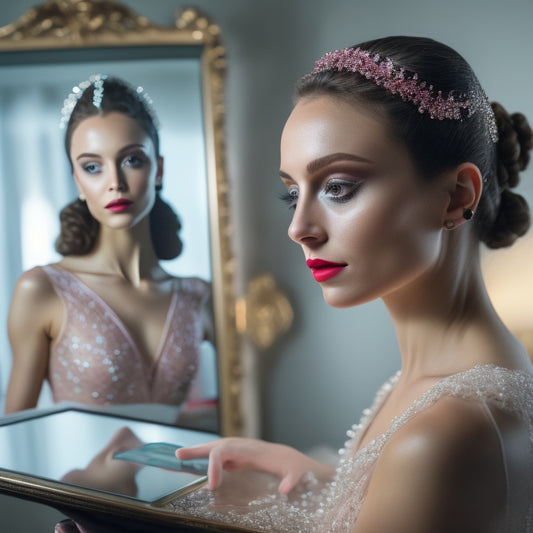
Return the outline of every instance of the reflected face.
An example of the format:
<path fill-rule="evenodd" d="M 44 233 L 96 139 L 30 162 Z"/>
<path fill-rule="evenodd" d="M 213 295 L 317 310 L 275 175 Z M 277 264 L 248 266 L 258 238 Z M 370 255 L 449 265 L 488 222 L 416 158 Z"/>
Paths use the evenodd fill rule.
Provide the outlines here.
<path fill-rule="evenodd" d="M 92 116 L 82 121 L 73 132 L 71 141 L 70 156 L 73 165 L 75 181 L 81 197 L 85 199 L 89 210 L 95 219 L 104 225 L 117 229 L 132 227 L 149 214 L 155 200 L 155 187 L 162 182 L 162 159 L 156 157 L 154 145 L 148 134 L 131 118 L 121 113 L 113 112 L 103 116 Z"/>
<path fill-rule="evenodd" d="M 301 100 L 295 107 L 284 128 L 281 141 L 281 178 L 287 188 L 287 200 L 294 213 L 288 232 L 291 239 L 300 244 L 315 280 L 321 284 L 325 300 L 332 306 L 343 307 L 356 305 L 391 294 L 412 282 L 437 261 L 441 246 L 442 222 L 449 195 L 442 180 L 422 181 L 418 175 L 405 146 L 388 133 L 385 121 L 354 104 L 330 97 L 322 96 Z"/>

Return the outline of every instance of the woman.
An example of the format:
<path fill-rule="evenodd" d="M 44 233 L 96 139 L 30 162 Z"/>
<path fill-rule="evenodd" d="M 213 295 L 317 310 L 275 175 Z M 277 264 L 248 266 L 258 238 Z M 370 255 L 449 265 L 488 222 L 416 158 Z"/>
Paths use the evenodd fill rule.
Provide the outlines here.
<path fill-rule="evenodd" d="M 64 257 L 58 263 L 34 268 L 22 274 L 15 287 L 8 322 L 8 331 L 13 353 L 13 364 L 6 400 L 6 413 L 34 407 L 37 403 L 43 380 L 49 380 L 54 400 L 101 406 L 123 404 L 164 404 L 176 407 L 185 403 L 197 372 L 200 342 L 211 337 L 209 285 L 201 279 L 173 277 L 163 270 L 158 260 L 178 257 L 182 247 L 177 231 L 181 228 L 177 216 L 159 196 L 163 180 L 163 165 L 155 119 L 148 95 L 120 80 L 98 75 L 78 86 L 65 102 L 62 124 L 66 125 L 65 146 L 80 197 L 61 212 L 61 232 L 55 247 Z"/>
<path fill-rule="evenodd" d="M 533 367 L 524 348 L 497 317 L 485 289 L 480 270 L 479 242 L 493 248 L 510 245 L 529 228 L 529 211 L 525 200 L 511 191 L 529 160 L 533 133 L 521 114 L 509 115 L 498 103 L 491 106 L 467 62 L 449 47 L 429 39 L 392 36 L 325 55 L 297 85 L 295 106 L 287 121 L 281 139 L 281 178 L 287 189 L 286 199 L 293 213 L 288 236 L 301 246 L 314 279 L 321 285 L 326 302 L 335 307 L 347 307 L 382 298 L 393 319 L 402 356 L 401 371 L 380 389 L 372 407 L 351 430 L 335 471 L 286 446 L 245 439 L 228 439 L 177 451 L 180 460 L 209 456 L 209 487 L 214 493 L 200 492 L 172 503 L 177 512 L 186 512 L 270 531 L 437 533 L 533 532 Z M 258 470 L 274 476 L 261 497 L 228 506 L 223 496 L 244 470 Z"/>

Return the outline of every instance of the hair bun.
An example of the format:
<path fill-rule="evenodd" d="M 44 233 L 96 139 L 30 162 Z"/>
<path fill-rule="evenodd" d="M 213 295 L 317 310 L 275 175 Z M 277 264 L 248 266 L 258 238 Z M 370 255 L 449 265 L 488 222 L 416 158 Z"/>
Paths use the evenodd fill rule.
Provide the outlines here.
<path fill-rule="evenodd" d="M 501 194 L 501 200 L 497 216 L 491 229 L 483 240 L 489 248 L 498 248 L 510 246 L 515 242 L 517 238 L 523 235 L 528 231 L 530 224 L 530 216 L 528 204 L 524 197 L 505 188 Z"/>
<path fill-rule="evenodd" d="M 516 239 L 526 233 L 530 225 L 530 212 L 526 199 L 510 190 L 519 184 L 520 178 L 520 172 L 526 168 L 530 159 L 530 151 L 533 147 L 533 132 L 525 116 L 520 113 L 509 114 L 500 103 L 492 103 L 498 130 L 499 138 L 497 148 L 497 179 L 499 191 L 499 201 L 495 219 L 489 231 L 485 233 L 482 239 L 489 248 L 497 248 L 509 246 L 514 243 Z"/>
<path fill-rule="evenodd" d="M 56 251 L 62 255 L 84 255 L 91 251 L 99 231 L 99 224 L 91 215 L 85 202 L 78 199 L 64 207 L 60 213 L 60 218 L 61 232 L 55 243 Z"/>
<path fill-rule="evenodd" d="M 525 116 L 520 113 L 509 114 L 500 103 L 492 103 L 492 107 L 494 112 L 498 128 L 499 137 L 498 148 L 498 182 L 501 189 L 512 188 L 516 187 L 519 182 L 519 173 L 527 167 L 530 159 L 530 151 L 533 147 L 533 132 Z"/>
<path fill-rule="evenodd" d="M 177 258 L 182 253 L 183 245 L 179 233 L 182 227 L 181 222 L 177 214 L 171 206 L 161 198 L 160 194 L 157 193 L 155 203 L 150 214 L 150 233 L 155 252 L 158 258 L 164 260 L 169 260 Z"/>

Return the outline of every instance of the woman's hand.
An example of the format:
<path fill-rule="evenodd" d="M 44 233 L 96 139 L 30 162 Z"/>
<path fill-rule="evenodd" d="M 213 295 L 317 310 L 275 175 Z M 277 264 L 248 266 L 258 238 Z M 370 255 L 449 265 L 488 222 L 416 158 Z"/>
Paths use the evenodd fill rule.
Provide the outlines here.
<path fill-rule="evenodd" d="M 188 460 L 209 457 L 208 476 L 208 486 L 211 491 L 218 488 L 222 481 L 223 471 L 257 470 L 273 474 L 281 479 L 278 489 L 281 494 L 286 494 L 290 492 L 307 472 L 312 472 L 319 478 L 325 478 L 331 476 L 334 469 L 310 458 L 298 451 L 288 446 L 266 442 L 261 440 L 230 437 L 190 447 L 180 448 L 176 451 L 177 458 L 181 460 Z"/>

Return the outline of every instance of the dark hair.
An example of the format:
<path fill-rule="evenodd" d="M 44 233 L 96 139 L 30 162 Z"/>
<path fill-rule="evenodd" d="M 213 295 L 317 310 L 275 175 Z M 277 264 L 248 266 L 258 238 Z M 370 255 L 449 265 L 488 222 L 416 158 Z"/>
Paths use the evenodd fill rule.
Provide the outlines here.
<path fill-rule="evenodd" d="M 72 135 L 77 126 L 84 120 L 90 117 L 99 115 L 104 116 L 112 112 L 118 112 L 126 115 L 136 121 L 139 125 L 150 137 L 153 143 L 156 155 L 159 156 L 159 138 L 157 128 L 147 102 L 143 98 L 141 93 L 137 93 L 136 89 L 124 81 L 117 78 L 108 77 L 103 80 L 103 91 L 100 105 L 96 107 L 93 101 L 95 89 L 94 83 L 90 84 L 83 92 L 73 109 L 67 124 L 64 143 L 67 155 L 70 161 L 70 151 Z"/>
<path fill-rule="evenodd" d="M 519 172 L 525 169 L 529 161 L 529 152 L 533 146 L 533 133 L 525 117 L 518 113 L 509 115 L 500 104 L 492 103 L 500 140 L 496 144 L 491 140 L 486 113 L 478 112 L 463 120 L 433 119 L 426 113 L 420 113 L 415 105 L 402 99 L 358 73 L 331 69 L 305 75 L 297 84 L 295 94 L 296 99 L 328 94 L 352 102 L 361 102 L 371 106 L 388 121 L 396 135 L 406 144 L 421 176 L 428 179 L 464 162 L 472 162 L 480 168 L 484 181 L 483 192 L 474 219 L 477 235 L 489 248 L 507 247 L 528 230 L 530 223 L 529 207 L 523 197 L 511 191 L 519 183 Z M 445 96 L 452 94 L 473 94 L 486 98 L 477 78 L 466 60 L 450 47 L 428 38 L 397 36 L 368 41 L 354 46 L 385 58 L 390 58 L 395 65 L 431 84 Z"/>
<path fill-rule="evenodd" d="M 156 156 L 159 157 L 159 137 L 152 113 L 142 95 L 127 83 L 119 79 L 108 77 L 103 81 L 103 93 L 100 105 L 96 107 L 93 102 L 95 88 L 94 84 L 89 85 L 84 91 L 74 107 L 68 122 L 65 135 L 65 149 L 71 165 L 70 150 L 73 132 L 82 121 L 92 116 L 103 116 L 112 112 L 119 112 L 135 120 L 149 136 L 153 143 Z M 89 253 L 94 247 L 99 231 L 99 224 L 90 213 L 85 202 L 77 199 L 62 209 L 60 216 L 60 233 L 56 241 L 56 250 L 63 255 L 83 255 Z M 182 243 L 177 233 L 182 228 L 179 218 L 170 205 L 163 201 L 159 193 L 150 214 L 150 231 L 155 253 L 159 259 L 173 259 L 181 253 Z"/>

